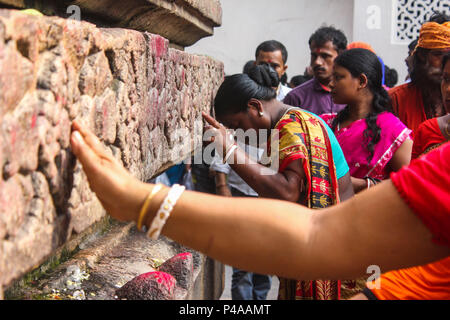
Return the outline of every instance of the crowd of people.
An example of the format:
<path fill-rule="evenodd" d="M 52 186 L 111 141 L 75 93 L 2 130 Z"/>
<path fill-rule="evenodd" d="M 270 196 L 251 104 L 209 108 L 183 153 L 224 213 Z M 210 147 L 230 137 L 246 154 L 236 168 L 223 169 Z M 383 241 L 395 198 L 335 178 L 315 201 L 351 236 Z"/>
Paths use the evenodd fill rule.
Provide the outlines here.
<path fill-rule="evenodd" d="M 180 185 L 169 187 L 141 182 L 135 179 L 112 157 L 105 152 L 99 139 L 76 120 L 73 125 L 72 148 L 84 168 L 92 189 L 112 217 L 124 221 L 137 221 L 148 230 L 149 237 L 156 238 L 160 233 L 233 267 L 232 298 L 242 300 L 266 299 L 271 283 L 271 274 L 280 278 L 279 299 L 291 300 L 386 299 L 450 299 L 450 126 L 450 17 L 438 12 L 422 26 L 418 40 L 411 44 L 406 63 L 408 67 L 408 83 L 392 88 L 399 79 L 397 73 L 388 67 L 369 44 L 360 42 L 349 43 L 343 32 L 331 26 L 318 29 L 309 40 L 311 62 L 304 75 L 295 77 L 288 83 L 286 74 L 288 54 L 284 45 L 274 40 L 264 42 L 256 49 L 255 58 L 246 64 L 242 74 L 226 76 L 214 99 L 214 117 L 205 113 L 206 129 L 215 133 L 210 141 L 215 145 L 215 159 L 206 169 L 214 179 L 208 193 L 187 191 Z M 255 146 L 237 140 L 233 134 L 236 129 L 275 132 L 278 138 L 260 142 Z M 259 160 L 264 152 L 277 155 L 278 167 L 270 174 L 262 174 L 267 167 Z M 367 283 L 367 267 L 377 265 L 383 273 L 379 278 L 380 286 L 374 288 Z"/>

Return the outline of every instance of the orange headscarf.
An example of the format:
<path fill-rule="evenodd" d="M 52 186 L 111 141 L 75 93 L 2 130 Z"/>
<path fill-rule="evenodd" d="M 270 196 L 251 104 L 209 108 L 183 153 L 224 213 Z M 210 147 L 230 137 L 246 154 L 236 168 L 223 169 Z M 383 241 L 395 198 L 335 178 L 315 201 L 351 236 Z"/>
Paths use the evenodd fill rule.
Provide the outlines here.
<path fill-rule="evenodd" d="M 443 24 L 439 24 L 434 22 L 429 22 L 422 25 L 421 29 L 418 43 L 416 48 L 418 47 L 426 49 L 437 50 L 442 49 L 446 49 L 450 48 L 450 21 Z"/>
<path fill-rule="evenodd" d="M 347 47 L 348 50 L 357 48 L 366 49 L 374 53 L 376 53 L 375 52 L 371 45 L 367 43 L 363 42 L 351 42 Z"/>

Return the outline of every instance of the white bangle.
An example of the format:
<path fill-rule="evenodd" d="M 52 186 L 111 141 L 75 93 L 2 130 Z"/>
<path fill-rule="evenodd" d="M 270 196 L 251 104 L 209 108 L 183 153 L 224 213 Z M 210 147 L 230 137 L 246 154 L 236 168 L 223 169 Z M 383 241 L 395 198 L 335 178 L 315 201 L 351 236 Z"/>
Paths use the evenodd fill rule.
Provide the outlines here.
<path fill-rule="evenodd" d="M 233 153 L 237 148 L 238 148 L 236 144 L 234 144 L 229 150 L 224 159 L 223 164 L 226 164 Z"/>
<path fill-rule="evenodd" d="M 170 190 L 160 207 L 152 222 L 148 232 L 147 236 L 153 240 L 157 240 L 165 224 L 178 200 L 184 191 L 186 187 L 176 184 Z"/>

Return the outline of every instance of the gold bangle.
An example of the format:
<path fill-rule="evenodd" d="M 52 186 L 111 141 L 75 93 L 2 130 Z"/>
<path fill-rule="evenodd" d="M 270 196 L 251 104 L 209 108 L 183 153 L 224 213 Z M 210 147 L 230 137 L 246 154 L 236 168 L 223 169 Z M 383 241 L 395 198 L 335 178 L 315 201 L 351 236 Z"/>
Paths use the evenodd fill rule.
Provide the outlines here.
<path fill-rule="evenodd" d="M 142 231 L 142 223 L 143 221 L 149 206 L 153 197 L 161 190 L 163 186 L 162 184 L 159 184 L 155 186 L 147 197 L 142 207 L 140 212 L 138 221 L 137 225 L 137 229 L 140 231 Z"/>

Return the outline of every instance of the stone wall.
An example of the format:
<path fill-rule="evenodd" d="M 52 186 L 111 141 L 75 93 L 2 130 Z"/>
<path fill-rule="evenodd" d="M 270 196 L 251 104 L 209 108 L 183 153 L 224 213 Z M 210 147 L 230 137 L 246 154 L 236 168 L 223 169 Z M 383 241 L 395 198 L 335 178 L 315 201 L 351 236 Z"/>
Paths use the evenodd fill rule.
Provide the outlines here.
<path fill-rule="evenodd" d="M 14 281 L 40 264 L 70 239 L 86 230 L 107 215 L 90 189 L 79 164 L 71 153 L 69 139 L 72 119 L 81 119 L 99 136 L 112 153 L 138 178 L 145 181 L 169 166 L 189 156 L 195 143 L 200 141 L 202 128 L 201 111 L 209 110 L 215 93 L 223 78 L 223 64 L 207 57 L 192 55 L 170 48 L 168 41 L 160 36 L 127 29 L 109 28 L 97 28 L 94 24 L 55 17 L 38 17 L 26 15 L 14 10 L 2 9 L 0 16 L 0 292 Z"/>

